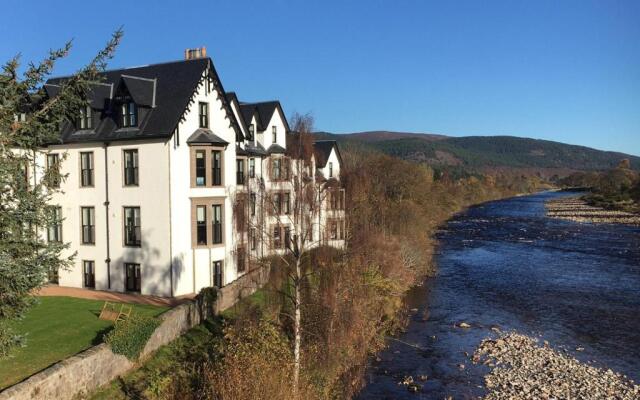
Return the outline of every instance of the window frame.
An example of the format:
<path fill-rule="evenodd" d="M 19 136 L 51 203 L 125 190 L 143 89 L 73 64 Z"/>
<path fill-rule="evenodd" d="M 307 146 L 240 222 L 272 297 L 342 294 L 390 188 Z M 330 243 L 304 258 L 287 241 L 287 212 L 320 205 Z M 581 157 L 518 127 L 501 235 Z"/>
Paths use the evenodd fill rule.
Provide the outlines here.
<path fill-rule="evenodd" d="M 81 206 L 80 209 L 81 217 L 80 215 L 81 229 L 81 245 L 95 245 L 96 240 L 95 235 L 95 206 Z M 85 224 L 85 210 L 89 211 L 87 215 L 89 220 L 87 224 Z M 88 232 L 89 238 L 86 238 L 85 233 Z M 85 230 L 88 229 L 88 231 Z"/>
<path fill-rule="evenodd" d="M 209 129 L 209 103 L 207 102 L 199 102 L 198 105 L 199 124 L 199 128 Z"/>
<path fill-rule="evenodd" d="M 207 246 L 208 244 L 207 213 L 207 205 L 196 205 L 196 221 L 195 219 L 196 226 L 196 246 Z M 203 214 L 204 220 L 200 220 L 199 210 L 203 210 Z M 202 232 L 204 234 L 204 240 L 201 240 L 201 236 Z M 201 231 L 204 227 L 204 232 Z"/>
<path fill-rule="evenodd" d="M 211 220 L 212 234 L 212 245 L 220 245 L 224 244 L 224 225 L 223 204 L 212 204 Z M 219 213 L 219 218 L 216 223 L 217 215 Z M 218 227 L 218 229 L 215 228 Z"/>
<path fill-rule="evenodd" d="M 88 289 L 95 289 L 95 277 L 96 273 L 95 268 L 95 261 L 93 260 L 82 260 L 82 264 L 83 284 L 83 288 Z M 90 264 L 92 268 L 92 283 L 90 286 L 87 282 L 87 268 L 86 268 L 88 264 Z"/>
<path fill-rule="evenodd" d="M 125 262 L 123 263 L 124 275 L 124 288 L 125 292 L 134 293 L 141 293 L 142 279 L 142 269 L 140 263 Z M 127 276 L 128 268 L 129 266 L 133 267 L 134 273 L 134 281 L 135 277 L 136 272 L 137 272 L 139 283 L 133 290 L 129 290 L 128 285 Z"/>
<path fill-rule="evenodd" d="M 272 127 L 272 143 L 275 144 L 277 143 L 277 127 L 278 126 L 274 125 Z"/>
<path fill-rule="evenodd" d="M 139 150 L 136 148 L 131 148 L 127 149 L 123 149 L 123 187 L 138 187 L 140 183 L 139 180 L 139 164 L 140 166 L 139 157 Z M 129 174 L 126 172 L 131 169 L 133 170 L 133 177 L 134 182 L 128 182 Z M 128 153 L 132 155 L 131 161 L 133 165 L 130 168 L 127 163 L 127 157 Z"/>
<path fill-rule="evenodd" d="M 132 100 L 120 102 L 120 128 L 133 128 L 138 127 L 139 122 L 138 113 L 138 107 L 136 103 Z"/>
<path fill-rule="evenodd" d="M 80 188 L 94 187 L 95 183 L 94 178 L 95 177 L 94 172 L 95 162 L 94 155 L 94 151 L 89 151 L 85 152 L 80 152 Z M 88 161 L 89 166 L 85 169 L 85 156 L 89 156 Z M 87 182 L 85 182 L 85 178 L 87 178 Z M 87 172 L 85 175 L 85 170 Z"/>
<path fill-rule="evenodd" d="M 219 289 L 223 286 L 224 282 L 224 261 L 222 260 L 213 260 L 211 266 L 212 264 L 212 286 L 217 288 Z M 219 268 L 220 273 L 218 274 L 216 271 L 216 266 L 220 267 Z M 219 275 L 219 285 L 216 281 L 216 279 Z"/>
<path fill-rule="evenodd" d="M 255 178 L 255 172 L 256 162 L 255 157 L 252 157 L 248 159 L 248 174 L 249 178 Z"/>
<path fill-rule="evenodd" d="M 141 213 L 141 209 L 140 206 L 123 206 L 123 247 L 142 247 Z M 128 211 L 133 211 L 133 225 L 128 224 Z M 131 227 L 133 227 L 134 239 L 132 241 L 130 235 L 131 231 Z"/>
<path fill-rule="evenodd" d="M 90 105 L 87 105 L 80 108 L 76 122 L 76 128 L 79 130 L 89 130 L 93 129 L 93 111 Z"/>
<path fill-rule="evenodd" d="M 245 183 L 246 178 L 245 173 L 245 163 L 246 159 L 244 158 L 236 158 L 236 184 L 239 185 L 244 185 Z"/>
<path fill-rule="evenodd" d="M 47 226 L 47 243 L 62 243 L 63 239 L 62 232 L 62 206 L 50 206 L 49 211 L 53 213 L 54 224 Z M 51 237 L 55 236 L 55 238 Z"/>
<path fill-rule="evenodd" d="M 225 242 L 225 201 L 225 197 L 190 197 L 191 205 L 190 217 L 191 235 L 191 243 L 192 249 L 213 248 L 224 246 Z M 199 207 L 205 207 L 206 211 L 205 218 L 205 224 L 207 232 L 207 243 L 198 243 L 198 218 L 197 211 Z M 220 221 L 217 233 L 214 224 L 215 211 L 214 206 L 220 207 Z M 218 243 L 215 242 L 219 233 L 221 241 Z"/>
<path fill-rule="evenodd" d="M 195 151 L 195 187 L 207 187 L 207 168 L 206 151 L 199 149 Z M 203 165 L 199 166 L 199 161 L 200 159 Z M 199 178 L 203 179 L 201 183 L 199 183 Z M 201 172 L 203 176 L 199 176 Z M 199 158 L 199 156 L 200 155 L 203 157 Z"/>

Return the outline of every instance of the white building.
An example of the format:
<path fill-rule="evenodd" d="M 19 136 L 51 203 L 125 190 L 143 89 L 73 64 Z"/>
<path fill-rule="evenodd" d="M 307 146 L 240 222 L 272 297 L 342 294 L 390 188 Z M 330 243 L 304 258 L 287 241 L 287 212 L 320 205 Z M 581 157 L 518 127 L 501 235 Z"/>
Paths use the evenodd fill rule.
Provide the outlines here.
<path fill-rule="evenodd" d="M 47 229 L 48 240 L 59 240 L 70 244 L 69 253 L 76 253 L 74 268 L 58 272 L 54 279 L 62 286 L 81 287 L 164 296 L 178 296 L 198 292 L 202 287 L 227 285 L 253 267 L 249 261 L 283 251 L 284 231 L 277 237 L 265 240 L 233 222 L 239 218 L 237 199 L 247 198 L 250 219 L 269 221 L 264 202 L 255 201 L 255 186 L 265 198 L 291 201 L 278 179 L 287 159 L 287 138 L 291 133 L 280 102 L 243 103 L 232 93 L 226 93 L 210 58 L 191 58 L 186 60 L 104 72 L 104 81 L 92 85 L 89 107 L 78 111 L 77 119 L 64 125 L 59 143 L 51 144 L 41 155 L 34 177 L 57 165 L 65 177 L 53 198 L 61 223 Z M 315 245 L 322 243 L 338 247 L 344 246 L 344 191 L 332 189 L 336 194 L 325 199 L 314 223 Z M 316 180 L 319 186 L 339 181 L 341 159 L 336 143 L 324 141 L 315 143 Z M 55 97 L 65 78 L 50 79 L 45 86 L 48 96 Z"/>

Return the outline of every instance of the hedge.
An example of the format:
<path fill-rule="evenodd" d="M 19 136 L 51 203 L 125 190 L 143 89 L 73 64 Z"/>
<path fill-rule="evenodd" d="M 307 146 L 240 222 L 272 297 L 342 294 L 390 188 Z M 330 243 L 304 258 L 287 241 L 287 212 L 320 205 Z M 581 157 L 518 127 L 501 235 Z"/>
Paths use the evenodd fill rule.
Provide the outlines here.
<path fill-rule="evenodd" d="M 109 345 L 114 353 L 124 355 L 129 359 L 133 361 L 137 360 L 140 354 L 144 348 L 147 342 L 155 330 L 161 324 L 158 319 L 151 317 L 134 314 L 131 317 L 124 321 L 117 322 L 112 330 L 108 332 L 105 338 L 105 342 Z"/>

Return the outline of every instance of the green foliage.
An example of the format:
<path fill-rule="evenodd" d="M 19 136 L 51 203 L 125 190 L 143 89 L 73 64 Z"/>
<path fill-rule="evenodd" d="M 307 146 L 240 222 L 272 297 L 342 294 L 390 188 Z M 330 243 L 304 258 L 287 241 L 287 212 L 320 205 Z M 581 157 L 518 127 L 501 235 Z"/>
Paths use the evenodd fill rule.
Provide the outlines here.
<path fill-rule="evenodd" d="M 640 169 L 640 157 L 630 156 L 620 153 L 602 151 L 582 146 L 569 145 L 557 142 L 507 136 L 491 136 L 447 137 L 435 140 L 429 137 L 399 135 L 395 139 L 392 134 L 382 140 L 378 138 L 368 139 L 366 135 L 335 135 L 323 133 L 319 137 L 338 140 L 347 147 L 364 147 L 406 160 L 428 163 L 430 165 L 451 168 L 454 175 L 462 173 L 461 166 L 467 169 L 477 169 L 489 167 L 534 168 L 560 168 L 576 170 L 603 170 L 617 166 L 621 159 L 626 158 L 634 169 Z"/>
<path fill-rule="evenodd" d="M 161 324 L 158 319 L 137 314 L 133 314 L 129 319 L 116 323 L 114 329 L 109 332 L 105 337 L 105 341 L 111 348 L 114 353 L 124 355 L 131 360 L 136 360 L 144 348 L 147 342 L 155 330 Z"/>
<path fill-rule="evenodd" d="M 205 304 L 210 305 L 214 304 L 216 302 L 218 294 L 218 289 L 214 287 L 205 287 L 200 290 L 198 297 L 202 302 L 203 300 Z"/>
<path fill-rule="evenodd" d="M 19 74 L 20 61 L 17 56 L 7 62 L 0 71 L 0 188 L 0 291 L 0 358 L 6 356 L 12 343 L 17 344 L 19 337 L 11 332 L 9 321 L 20 318 L 32 304 L 30 293 L 45 282 L 49 271 L 56 271 L 69 266 L 73 256 L 63 257 L 62 252 L 67 246 L 62 243 L 48 243 L 44 238 L 43 229 L 54 222 L 53 215 L 49 210 L 51 196 L 60 190 L 53 183 L 64 179 L 57 167 L 42 171 L 42 165 L 35 160 L 44 158 L 45 146 L 57 140 L 60 124 L 87 102 L 85 94 L 104 68 L 107 60 L 111 58 L 122 35 L 118 30 L 104 49 L 99 52 L 93 60 L 65 83 L 56 97 L 48 99 L 42 86 L 53 70 L 56 62 L 67 55 L 71 47 L 69 42 L 64 48 L 52 51 L 41 63 L 29 64 L 23 74 Z M 26 121 L 15 117 L 26 114 Z"/>

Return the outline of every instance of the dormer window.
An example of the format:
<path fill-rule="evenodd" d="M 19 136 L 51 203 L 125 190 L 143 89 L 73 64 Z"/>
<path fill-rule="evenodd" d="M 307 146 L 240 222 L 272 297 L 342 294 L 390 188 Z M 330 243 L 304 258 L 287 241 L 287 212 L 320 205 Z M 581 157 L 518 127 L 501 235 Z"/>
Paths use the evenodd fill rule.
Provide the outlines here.
<path fill-rule="evenodd" d="M 91 107 L 87 105 L 81 108 L 79 114 L 77 124 L 77 128 L 82 130 L 89 129 L 93 129 L 93 124 L 92 111 Z"/>
<path fill-rule="evenodd" d="M 250 124 L 249 127 L 249 135 L 252 139 L 254 136 L 255 130 L 255 126 L 254 124 Z"/>
<path fill-rule="evenodd" d="M 121 127 L 136 127 L 138 124 L 138 111 L 137 106 L 134 102 L 130 101 L 128 102 L 122 103 L 121 108 Z"/>
<path fill-rule="evenodd" d="M 329 177 L 332 178 L 333 176 L 333 163 L 331 162 L 328 163 L 329 171 Z"/>
<path fill-rule="evenodd" d="M 209 126 L 209 118 L 208 107 L 208 103 L 204 102 L 200 102 L 199 105 L 199 127 L 202 128 L 208 128 Z"/>
<path fill-rule="evenodd" d="M 275 143 L 277 142 L 277 126 L 272 126 L 272 142 Z"/>

